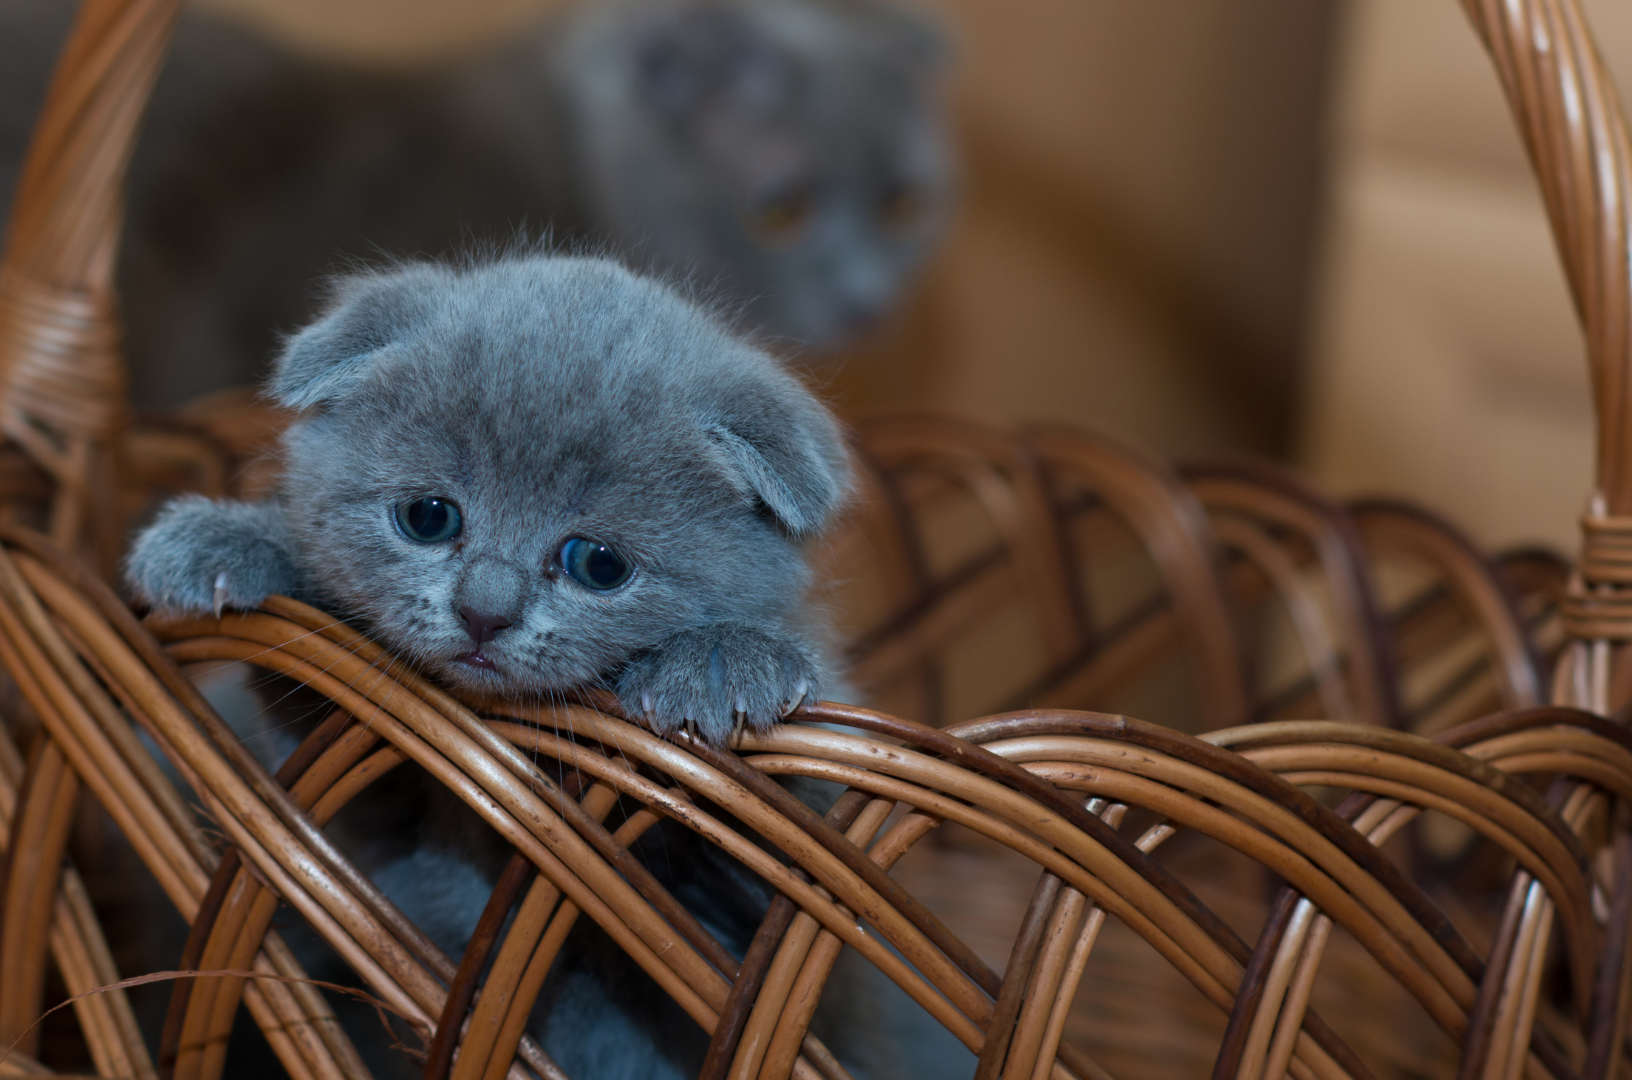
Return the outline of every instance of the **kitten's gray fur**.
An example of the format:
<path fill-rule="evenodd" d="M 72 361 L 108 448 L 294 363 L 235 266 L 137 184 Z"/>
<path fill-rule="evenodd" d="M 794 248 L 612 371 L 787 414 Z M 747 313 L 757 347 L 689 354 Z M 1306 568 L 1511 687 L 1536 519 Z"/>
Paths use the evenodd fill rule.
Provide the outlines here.
<path fill-rule="evenodd" d="M 608 261 L 584 258 L 522 257 L 460 268 L 426 263 L 347 278 L 323 318 L 291 338 L 278 361 L 270 392 L 301 415 L 283 437 L 284 475 L 279 500 L 258 505 L 190 498 L 174 500 L 131 548 L 128 581 L 144 601 L 166 608 L 253 607 L 272 592 L 308 597 L 366 623 L 403 658 L 460 687 L 511 696 L 546 693 L 611 680 L 621 700 L 663 731 L 688 722 L 709 740 L 722 741 L 739 721 L 763 729 L 820 686 L 823 669 L 799 605 L 808 579 L 797 541 L 823 525 L 847 490 L 846 454 L 836 424 L 815 398 L 766 354 L 729 333 L 707 310 Z M 596 593 L 561 570 L 562 544 L 576 536 L 608 545 L 634 568 L 627 583 Z M 394 521 L 396 506 L 425 496 L 452 500 L 464 519 L 459 536 L 435 545 L 410 540 Z M 484 643 L 461 609 L 508 624 Z"/>
<path fill-rule="evenodd" d="M 770 358 L 671 289 L 599 259 L 517 256 L 481 266 L 408 265 L 343 281 L 324 317 L 291 339 L 278 362 L 271 393 L 303 414 L 285 437 L 286 474 L 278 501 L 255 505 L 183 497 L 173 502 L 135 544 L 126 569 L 133 589 L 156 605 L 209 611 L 220 587 L 231 606 L 253 606 L 270 591 L 293 593 L 357 617 L 405 658 L 458 685 L 525 698 L 610 679 L 622 700 L 664 730 L 689 719 L 706 738 L 723 740 L 737 720 L 766 726 L 821 679 L 820 645 L 798 607 L 807 580 L 797 541 L 823 525 L 847 490 L 846 454 L 835 422 L 807 391 Z M 414 769 L 395 770 L 329 825 L 330 836 L 448 954 L 462 953 L 509 849 L 464 804 Z M 556 962 L 533 1015 L 532 1031 L 571 1075 L 607 1080 L 677 1080 L 697 1074 L 707 1035 L 587 919 Z M 814 1028 L 857 1075 L 871 1080 L 966 1073 L 973 1059 L 869 965 L 845 962 L 830 983 Z M 729 949 L 742 956 L 771 898 L 763 881 L 688 830 L 665 822 L 641 839 L 636 853 Z M 561 542 L 574 535 L 605 541 L 633 560 L 634 576 L 613 592 L 593 593 L 558 572 Z M 453 499 L 466 515 L 457 541 L 414 543 L 394 525 L 394 506 L 429 494 Z M 236 720 L 245 743 L 273 769 L 296 737 L 288 705 Z M 484 645 L 464 629 L 457 608 L 475 604 L 503 613 L 513 624 Z M 345 978 L 298 924 L 287 930 L 308 969 L 320 977 Z M 360 1047 L 379 1076 L 413 1075 L 413 1066 L 365 1037 Z M 475 644 L 497 667 L 483 672 L 458 661 Z"/>
<path fill-rule="evenodd" d="M 133 160 L 119 276 L 134 397 L 139 405 L 165 409 L 206 391 L 261 381 L 278 333 L 311 321 L 317 299 L 308 284 L 333 271 L 342 253 L 375 251 L 394 258 L 435 257 L 550 229 L 558 241 L 583 239 L 668 275 L 696 277 L 734 299 L 747 323 L 799 343 L 831 344 L 888 310 L 944 229 L 953 174 L 939 90 L 942 47 L 932 25 L 881 0 L 594 0 L 473 59 L 430 70 L 387 73 L 294 56 L 239 28 L 194 12 L 184 15 Z M 65 0 L 7 0 L 0 4 L 0 209 L 6 206 L 49 69 L 75 4 Z M 756 210 L 789 204 L 803 199 L 807 224 L 773 236 L 751 222 Z M 910 191 L 913 212 L 891 223 L 884 202 L 892 190 Z"/>

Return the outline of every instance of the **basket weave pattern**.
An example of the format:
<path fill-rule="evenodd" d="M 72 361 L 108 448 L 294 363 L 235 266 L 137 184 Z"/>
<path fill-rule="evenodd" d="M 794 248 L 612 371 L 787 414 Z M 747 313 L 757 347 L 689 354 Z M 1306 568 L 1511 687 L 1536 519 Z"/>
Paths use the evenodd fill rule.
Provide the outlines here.
<path fill-rule="evenodd" d="M 1195 738 L 1108 714 L 1033 711 L 936 730 L 863 710 L 821 705 L 806 715 L 859 730 L 856 735 L 794 726 L 738 740 L 736 755 L 662 741 L 601 706 L 544 711 L 466 707 L 429 683 L 391 672 L 377 648 L 316 611 L 278 600 L 261 613 L 155 624 L 170 660 L 107 590 L 33 541 L 0 561 L 5 658 L 35 673 L 24 689 L 69 767 L 37 761 L 12 836 L 62 840 L 63 794 L 81 779 L 126 831 L 193 928 L 199 968 L 299 972 L 268 926 L 278 894 L 337 946 L 379 997 L 420 1022 L 456 1029 L 474 970 L 495 961 L 462 1038 L 453 1076 L 501 1075 L 511 1067 L 531 1000 L 567 930 L 581 912 L 595 920 L 715 1036 L 724 1075 L 835 1075 L 805 1024 L 841 942 L 859 950 L 990 1064 L 989 1075 L 1098 1075 L 1083 1053 L 1058 1044 L 1068 1007 L 1106 914 L 1134 928 L 1232 1020 L 1220 1057 L 1232 1074 L 1368 1075 L 1354 1053 L 1306 1004 L 1331 923 L 1347 928 L 1447 1033 L 1513 1032 L 1546 951 L 1544 938 L 1480 951 L 1375 847 L 1428 806 L 1454 816 L 1504 848 L 1524 870 L 1512 906 L 1553 910 L 1579 1000 L 1613 1008 L 1624 968 L 1598 988 L 1597 957 L 1625 944 L 1632 894 L 1596 886 L 1613 911 L 1607 929 L 1595 917 L 1583 832 L 1600 834 L 1608 796 L 1632 793 L 1632 741 L 1621 727 L 1574 709 L 1543 708 L 1493 716 L 1429 740 L 1372 726 L 1321 722 L 1267 722 Z M 319 827 L 377 777 L 410 759 L 458 791 L 521 853 L 521 872 L 502 879 L 489 912 L 519 912 L 502 941 L 478 939 L 458 966 L 440 955 L 324 839 Z M 953 821 L 1033 858 L 1044 870 L 1006 971 L 1000 978 L 882 873 L 941 821 Z M 747 862 L 785 896 L 739 963 L 622 851 L 659 813 L 685 823 Z M 219 1075 L 227 1026 L 240 993 L 289 1065 L 317 1076 L 357 1075 L 358 1062 L 318 996 L 293 987 L 207 978 L 194 982 L 177 1035 L 176 1075 Z M 299 678 L 333 698 L 338 710 L 273 778 L 260 769 L 193 692 L 173 661 L 244 659 Z M 1146 854 L 1184 828 L 1200 830 L 1274 870 L 1287 884 L 1254 949 Z M 166 750 L 233 844 L 217 859 L 129 729 L 128 714 Z M 818 776 L 849 788 L 824 825 L 765 777 Z M 1567 1071 L 1560 1049 L 1535 1030 L 1485 1053 Z M 793 858 L 789 868 L 695 805 L 699 797 L 722 805 Z M 1579 781 L 1558 807 L 1515 778 L 1534 772 Z M 1157 810 L 1163 820 L 1134 839 L 1113 828 L 1127 805 Z M 650 807 L 610 834 L 599 824 L 617 794 Z M 1300 783 L 1342 787 L 1356 793 L 1334 812 L 1302 792 Z M 568 765 L 580 791 L 563 792 L 535 762 L 542 756 Z M 551 1075 L 540 1050 L 521 1046 L 522 1060 Z M 139 1043 L 122 1043 L 128 1060 L 146 1056 Z"/>

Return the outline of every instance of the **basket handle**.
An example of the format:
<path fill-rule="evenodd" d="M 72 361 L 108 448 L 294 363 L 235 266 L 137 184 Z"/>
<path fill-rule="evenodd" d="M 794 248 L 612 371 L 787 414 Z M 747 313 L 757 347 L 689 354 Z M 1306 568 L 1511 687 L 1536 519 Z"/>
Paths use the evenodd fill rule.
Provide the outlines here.
<path fill-rule="evenodd" d="M 1566 631 L 1573 641 L 1555 680 L 1554 700 L 1606 713 L 1627 703 L 1612 687 L 1610 644 L 1632 640 L 1632 221 L 1632 152 L 1621 102 L 1596 47 L 1577 0 L 1461 0 L 1491 57 L 1537 176 L 1574 304 L 1584 329 L 1597 422 L 1596 485 L 1590 505 L 1582 520 L 1583 542 L 1578 567 L 1561 608 Z"/>
<path fill-rule="evenodd" d="M 0 430 L 55 478 L 49 530 L 57 543 L 75 548 L 92 538 L 108 565 L 122 540 L 123 524 L 117 512 L 116 448 L 127 420 L 127 381 L 122 356 L 113 272 L 122 221 L 124 180 L 141 119 L 181 9 L 180 0 L 85 0 L 58 61 L 19 176 L 0 268 Z"/>
<path fill-rule="evenodd" d="M 1461 0 L 1491 56 L 1537 176 L 1573 300 L 1584 327 L 1598 423 L 1596 500 L 1607 515 L 1632 515 L 1632 280 L 1629 275 L 1632 241 L 1627 204 L 1632 195 L 1632 153 L 1619 97 L 1598 53 L 1577 0 Z"/>

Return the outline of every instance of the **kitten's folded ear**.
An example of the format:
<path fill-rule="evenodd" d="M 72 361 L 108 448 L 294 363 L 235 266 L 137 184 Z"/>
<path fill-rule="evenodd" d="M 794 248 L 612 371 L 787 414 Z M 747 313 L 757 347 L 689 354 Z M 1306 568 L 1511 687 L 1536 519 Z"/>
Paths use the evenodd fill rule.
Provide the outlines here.
<path fill-rule="evenodd" d="M 839 507 L 850 490 L 850 469 L 844 439 L 834 418 L 795 378 L 776 368 L 766 380 L 746 380 L 730 386 L 723 400 L 714 403 L 705 422 L 705 431 L 738 488 L 758 499 L 792 535 L 801 536 L 819 530 Z"/>
<path fill-rule="evenodd" d="M 272 396 L 288 409 L 301 410 L 336 400 L 357 382 L 378 355 L 422 327 L 431 309 L 429 301 L 444 271 L 428 264 L 359 275 L 338 281 L 325 315 L 288 339 L 276 363 L 269 389 Z"/>
<path fill-rule="evenodd" d="M 636 84 L 645 101 L 659 112 L 678 119 L 695 119 L 709 109 L 741 107 L 768 109 L 781 102 L 789 91 L 790 75 L 787 57 L 756 22 L 752 12 L 737 5 L 702 1 L 653 7 L 632 20 L 626 31 L 635 64 Z"/>
<path fill-rule="evenodd" d="M 919 77 L 934 80 L 945 74 L 956 50 L 946 27 L 918 8 L 886 3 L 867 5 L 882 40 L 903 67 L 916 72 Z"/>

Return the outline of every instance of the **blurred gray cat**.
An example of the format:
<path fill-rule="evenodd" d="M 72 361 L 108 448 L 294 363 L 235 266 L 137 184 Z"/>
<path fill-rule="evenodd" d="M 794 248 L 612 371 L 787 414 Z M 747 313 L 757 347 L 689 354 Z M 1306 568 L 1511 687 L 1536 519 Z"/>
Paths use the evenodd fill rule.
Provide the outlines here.
<path fill-rule="evenodd" d="M 847 491 L 846 451 L 832 417 L 779 364 L 670 289 L 601 259 L 518 256 L 483 265 L 411 264 L 344 280 L 325 316 L 290 340 L 277 363 L 270 393 L 302 414 L 285 436 L 286 475 L 277 501 L 254 505 L 189 497 L 173 501 L 135 543 L 126 570 L 132 589 L 155 606 L 199 610 L 254 606 L 271 591 L 290 593 L 362 621 L 397 653 L 445 680 L 477 691 L 530 698 L 603 682 L 661 731 L 686 723 L 720 742 L 739 723 L 768 726 L 821 684 L 821 642 L 798 606 L 808 574 L 796 544 L 827 521 Z M 465 805 L 415 770 L 396 770 L 331 824 L 330 833 L 411 919 L 452 955 L 463 951 L 509 849 Z M 570 1074 L 607 1080 L 695 1076 L 708 1036 L 593 924 L 575 930 L 537 1005 L 531 1029 Z M 849 958 L 838 967 L 815 1026 L 845 1062 L 869 1080 L 966 1072 L 974 1059 L 874 970 Z M 666 823 L 645 836 L 636 852 L 726 946 L 742 956 L 771 898 L 761 880 L 686 829 Z M 226 709 L 251 748 L 272 768 L 299 737 L 287 702 L 268 711 Z M 319 942 L 289 927 L 309 971 L 340 979 Z M 380 1075 L 412 1075 L 410 1064 L 366 1039 L 362 1048 Z"/>
<path fill-rule="evenodd" d="M 134 396 L 141 406 L 168 408 L 200 393 L 260 381 L 278 333 L 311 321 L 316 303 L 308 284 L 333 270 L 342 252 L 376 251 L 390 258 L 438 256 L 549 229 L 559 242 L 580 237 L 661 273 L 709 281 L 742 307 L 744 321 L 777 337 L 815 346 L 835 343 L 886 312 L 944 229 L 953 173 L 938 88 L 943 49 L 932 25 L 882 0 L 603 0 L 585 4 L 479 57 L 428 71 L 383 72 L 298 58 L 243 30 L 200 14 L 185 15 L 158 85 L 132 168 L 120 273 Z M 5 205 L 48 71 L 75 5 L 65 0 L 8 0 L 0 6 L 0 207 Z"/>
<path fill-rule="evenodd" d="M 326 315 L 288 341 L 269 387 L 278 402 L 302 413 L 283 438 L 284 475 L 278 500 L 255 504 L 184 497 L 169 503 L 131 548 L 126 576 L 139 597 L 160 608 L 253 608 L 271 592 L 300 596 L 365 623 L 399 655 L 455 686 L 513 697 L 610 682 L 625 705 L 663 731 L 685 723 L 718 743 L 739 723 L 765 728 L 820 686 L 824 667 L 799 607 L 809 576 L 796 542 L 824 525 L 847 489 L 846 455 L 836 423 L 810 393 L 766 354 L 728 333 L 710 313 L 606 260 L 536 256 L 463 267 L 416 263 L 346 279 Z"/>

